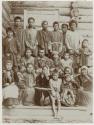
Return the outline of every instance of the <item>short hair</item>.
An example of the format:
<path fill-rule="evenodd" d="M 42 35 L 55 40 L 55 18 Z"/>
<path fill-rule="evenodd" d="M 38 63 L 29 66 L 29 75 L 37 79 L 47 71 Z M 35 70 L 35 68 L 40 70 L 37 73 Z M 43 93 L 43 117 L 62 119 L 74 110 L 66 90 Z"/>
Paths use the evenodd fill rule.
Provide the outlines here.
<path fill-rule="evenodd" d="M 14 32 L 13 29 L 11 27 L 7 27 L 6 29 L 6 33 L 11 32 L 15 33 Z"/>
<path fill-rule="evenodd" d="M 27 63 L 26 68 L 30 65 L 34 68 L 33 64 L 31 63 Z"/>
<path fill-rule="evenodd" d="M 48 25 L 48 21 L 44 20 L 46 21 L 42 21 L 41 25 L 43 26 L 44 23 L 47 23 Z"/>
<path fill-rule="evenodd" d="M 58 74 L 59 76 L 59 73 L 57 69 L 54 69 L 53 73 L 52 71 L 52 77 L 54 74 Z"/>
<path fill-rule="evenodd" d="M 29 49 L 30 50 L 32 54 L 32 50 L 28 47 L 28 49 L 27 47 L 25 51 L 26 53 Z"/>
<path fill-rule="evenodd" d="M 60 22 L 57 21 L 53 22 L 53 28 L 55 24 L 58 24 L 59 27 L 59 23 Z"/>
<path fill-rule="evenodd" d="M 68 24 L 66 23 L 64 23 L 60 26 L 63 27 L 64 25 L 67 26 L 67 30 L 68 28 Z"/>
<path fill-rule="evenodd" d="M 66 69 L 69 69 L 71 74 L 72 74 L 72 68 L 68 67 L 65 67 L 64 70 L 64 75 L 66 71 Z"/>
<path fill-rule="evenodd" d="M 33 17 L 29 17 L 28 20 L 28 24 L 30 20 L 33 20 L 35 23 L 35 19 Z"/>
<path fill-rule="evenodd" d="M 18 20 L 22 21 L 22 18 L 18 16 L 17 15 L 14 19 L 14 23 L 17 19 Z"/>
<path fill-rule="evenodd" d="M 72 19 L 69 23 L 69 27 L 71 27 L 71 24 L 74 23 L 75 23 L 77 28 L 78 24 L 77 20 Z"/>

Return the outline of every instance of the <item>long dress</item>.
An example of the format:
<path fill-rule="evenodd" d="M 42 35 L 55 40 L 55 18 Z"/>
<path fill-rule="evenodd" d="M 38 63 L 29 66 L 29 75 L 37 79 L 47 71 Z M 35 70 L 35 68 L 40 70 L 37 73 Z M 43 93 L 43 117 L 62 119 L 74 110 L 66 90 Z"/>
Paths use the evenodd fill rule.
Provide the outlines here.
<path fill-rule="evenodd" d="M 92 53 L 90 49 L 88 48 L 81 48 L 80 51 L 80 66 L 88 66 L 86 67 L 92 66 L 90 62 L 91 62 L 91 57 Z"/>
<path fill-rule="evenodd" d="M 11 71 L 4 71 L 3 76 L 3 104 L 6 106 L 11 106 L 15 104 L 18 104 L 18 97 L 19 93 L 18 92 L 18 88 L 15 82 L 15 78 L 14 73 L 11 69 Z M 8 84 L 7 86 L 5 85 Z"/>
<path fill-rule="evenodd" d="M 3 40 L 2 46 L 3 50 L 3 56 L 4 64 L 6 64 L 6 61 L 9 60 L 13 61 L 13 66 L 15 66 L 16 68 L 17 64 L 17 56 L 19 53 L 19 46 L 16 38 L 14 37 L 10 39 L 7 37 L 4 39 Z"/>
<path fill-rule="evenodd" d="M 23 101 L 24 99 L 23 104 L 24 105 L 34 105 L 35 103 L 34 98 L 35 94 L 35 90 L 33 86 L 35 85 L 35 75 L 32 73 L 28 74 L 30 73 L 26 73 L 24 78 L 26 83 L 25 91 L 25 95 Z"/>
<path fill-rule="evenodd" d="M 80 105 L 89 105 L 91 103 L 92 99 L 91 100 L 92 90 L 92 78 L 89 74 L 88 77 L 88 79 L 85 77 L 81 75 L 77 76 L 76 79 L 77 83 L 78 81 L 79 87 L 83 87 L 85 89 L 81 90 L 78 90 L 77 97 L 77 104 Z"/>

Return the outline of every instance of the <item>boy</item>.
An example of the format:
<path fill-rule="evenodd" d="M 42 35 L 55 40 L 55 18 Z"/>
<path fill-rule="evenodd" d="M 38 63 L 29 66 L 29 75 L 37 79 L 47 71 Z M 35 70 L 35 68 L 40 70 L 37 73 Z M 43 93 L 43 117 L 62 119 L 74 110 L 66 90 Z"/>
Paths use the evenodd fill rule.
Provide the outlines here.
<path fill-rule="evenodd" d="M 62 80 L 58 78 L 58 74 L 59 75 L 57 71 L 54 71 L 52 77 L 52 79 L 50 79 L 49 83 L 51 90 L 50 97 L 51 95 L 52 106 L 53 114 L 55 118 L 58 118 L 60 111 L 61 104 L 60 101 L 60 96 L 61 90 Z M 57 112 L 55 109 L 55 101 L 57 101 Z"/>

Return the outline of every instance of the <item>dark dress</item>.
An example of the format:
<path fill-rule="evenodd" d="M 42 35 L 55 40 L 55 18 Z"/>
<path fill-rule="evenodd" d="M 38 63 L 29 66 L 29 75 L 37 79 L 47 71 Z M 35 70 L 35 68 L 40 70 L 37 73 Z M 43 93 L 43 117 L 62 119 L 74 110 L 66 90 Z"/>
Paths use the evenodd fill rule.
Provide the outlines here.
<path fill-rule="evenodd" d="M 79 90 L 78 88 L 77 99 L 77 105 L 85 105 L 83 106 L 90 104 L 91 102 L 92 86 L 92 78 L 89 74 L 87 79 L 85 76 L 79 75 L 76 77 L 76 79 L 79 85 L 79 89 L 81 87 L 83 87 L 83 90 Z"/>
<path fill-rule="evenodd" d="M 47 91 L 41 90 L 37 90 L 36 88 L 35 93 L 35 103 L 38 105 L 44 105 L 45 104 L 46 105 L 50 102 L 49 97 L 49 92 Z M 44 74 L 42 77 L 42 74 L 39 74 L 36 78 L 36 86 L 42 88 L 43 87 L 44 88 L 48 88 L 49 86 L 49 78 L 48 80 Z M 46 97 L 48 97 L 48 101 L 45 100 Z M 44 96 L 43 100 L 42 97 L 42 96 Z"/>

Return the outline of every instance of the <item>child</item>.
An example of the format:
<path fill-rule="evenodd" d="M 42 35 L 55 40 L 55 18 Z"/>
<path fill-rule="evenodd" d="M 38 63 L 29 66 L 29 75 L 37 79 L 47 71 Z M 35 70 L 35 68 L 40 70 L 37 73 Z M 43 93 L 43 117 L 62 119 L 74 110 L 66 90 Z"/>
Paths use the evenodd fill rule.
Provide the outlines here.
<path fill-rule="evenodd" d="M 19 94 L 19 98 L 18 99 L 20 104 L 23 104 L 24 97 L 26 85 L 24 77 L 25 77 L 26 68 L 23 66 L 21 66 L 19 72 L 17 72 L 18 78 L 20 80 L 18 80 Z"/>
<path fill-rule="evenodd" d="M 17 55 L 17 67 L 16 72 L 19 72 L 21 67 L 21 56 L 19 55 Z"/>
<path fill-rule="evenodd" d="M 21 60 L 22 65 L 24 65 L 26 67 L 28 63 L 33 65 L 34 67 L 34 57 L 32 56 L 32 52 L 30 48 L 27 48 L 25 54 L 25 55 Z"/>
<path fill-rule="evenodd" d="M 49 76 L 50 78 L 49 68 L 45 66 L 42 68 L 42 72 L 36 77 L 36 86 L 40 88 L 48 88 L 49 86 Z M 35 100 L 36 104 L 41 106 L 42 105 L 48 105 L 50 102 L 49 98 L 49 94 L 48 91 L 47 91 L 40 89 L 36 89 L 35 94 Z M 48 96 L 48 101 L 47 99 Z"/>
<path fill-rule="evenodd" d="M 57 51 L 53 51 L 53 64 L 51 68 L 50 67 L 50 71 L 53 72 L 55 69 L 58 70 L 59 74 L 60 77 L 62 75 L 61 64 L 61 60 L 59 56 L 59 53 Z"/>
<path fill-rule="evenodd" d="M 65 52 L 64 55 L 64 59 L 61 59 L 62 70 L 65 71 L 63 70 L 67 67 L 73 68 L 73 62 L 70 57 L 69 54 L 70 53 Z"/>
<path fill-rule="evenodd" d="M 84 65 L 88 67 L 92 66 L 90 64 L 91 59 L 90 58 L 92 54 L 91 50 L 89 48 L 88 40 L 86 39 L 85 38 L 82 42 L 82 46 L 79 51 L 80 53 L 80 66 L 84 66 Z"/>
<path fill-rule="evenodd" d="M 66 74 L 63 80 L 63 84 L 62 89 L 63 89 L 62 96 L 62 103 L 67 106 L 73 106 L 74 105 L 76 100 L 76 96 L 74 92 L 74 89 L 78 88 L 77 87 L 77 86 L 76 82 L 72 79 L 70 74 Z"/>
<path fill-rule="evenodd" d="M 52 106 L 53 114 L 56 119 L 58 116 L 59 116 L 61 104 L 60 101 L 60 94 L 61 90 L 62 80 L 58 78 L 58 74 L 59 75 L 57 71 L 54 71 L 53 76 L 52 74 L 52 79 L 50 79 L 49 83 L 51 90 L 50 97 L 51 95 Z M 57 112 L 55 109 L 55 101 L 57 101 Z"/>
<path fill-rule="evenodd" d="M 4 106 L 9 107 L 7 108 L 12 108 L 13 107 L 17 104 L 18 94 L 18 86 L 17 88 L 15 81 L 16 83 L 15 79 L 15 75 L 12 69 L 13 63 L 12 65 L 12 61 L 8 60 L 6 63 L 6 68 L 4 72 L 3 73 L 3 102 Z"/>
<path fill-rule="evenodd" d="M 26 72 L 24 76 L 25 84 L 26 82 L 25 89 L 25 93 L 23 105 L 34 105 L 35 101 L 34 103 L 35 89 L 34 90 L 35 83 L 35 79 L 36 77 L 35 72 L 33 66 L 33 65 L 28 63 L 26 68 Z"/>

